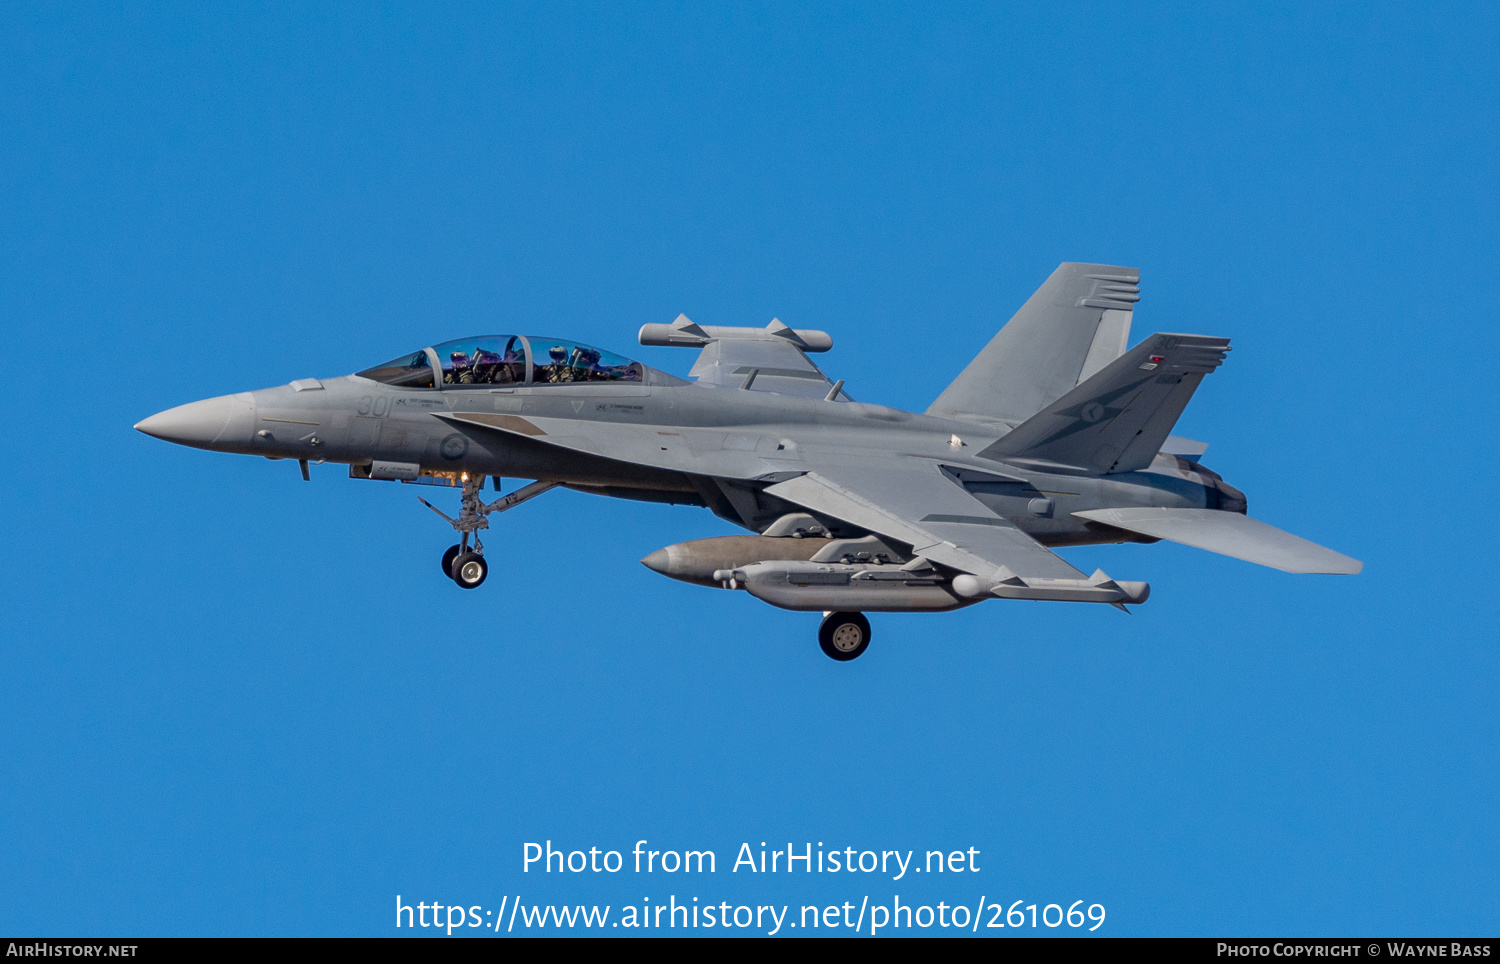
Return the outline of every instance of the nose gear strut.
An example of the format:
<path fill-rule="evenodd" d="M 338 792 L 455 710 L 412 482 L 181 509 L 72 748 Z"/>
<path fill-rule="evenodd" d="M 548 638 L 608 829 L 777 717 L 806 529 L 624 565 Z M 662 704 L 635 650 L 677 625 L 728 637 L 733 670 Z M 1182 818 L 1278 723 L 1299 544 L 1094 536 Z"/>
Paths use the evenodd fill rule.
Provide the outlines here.
<path fill-rule="evenodd" d="M 485 503 L 479 496 L 486 478 L 481 475 L 465 477 L 461 492 L 461 509 L 457 519 L 452 518 L 419 495 L 419 501 L 441 517 L 460 533 L 460 543 L 450 548 L 443 556 L 443 571 L 462 588 L 477 588 L 487 576 L 487 567 L 483 559 L 484 548 L 477 531 L 489 527 L 488 516 L 513 508 L 558 486 L 559 482 L 541 481 L 533 482 L 491 503 Z"/>

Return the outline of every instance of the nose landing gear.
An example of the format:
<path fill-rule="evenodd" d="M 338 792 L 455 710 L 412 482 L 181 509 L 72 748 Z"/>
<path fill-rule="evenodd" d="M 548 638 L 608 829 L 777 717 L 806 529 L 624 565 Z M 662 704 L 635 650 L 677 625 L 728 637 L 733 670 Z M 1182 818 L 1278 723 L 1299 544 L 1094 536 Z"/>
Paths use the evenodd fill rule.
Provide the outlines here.
<path fill-rule="evenodd" d="M 459 555 L 465 551 L 465 547 L 461 544 L 455 544 L 445 551 L 442 558 L 441 565 L 444 576 L 452 579 L 452 565 Z"/>
<path fill-rule="evenodd" d="M 442 572 L 462 588 L 473 589 L 482 584 L 487 576 L 487 565 L 483 557 L 484 549 L 478 530 L 489 527 L 488 515 L 505 511 L 555 488 L 560 483 L 541 481 L 534 482 L 491 503 L 485 503 L 478 497 L 486 478 L 480 475 L 465 477 L 461 492 L 461 510 L 458 518 L 454 519 L 419 496 L 420 501 L 450 524 L 460 535 L 460 542 L 447 550 L 442 557 Z"/>
<path fill-rule="evenodd" d="M 483 583 L 487 575 L 487 566 L 482 555 L 477 552 L 468 552 L 460 555 L 453 563 L 452 576 L 456 584 L 462 588 L 471 589 L 476 588 Z"/>

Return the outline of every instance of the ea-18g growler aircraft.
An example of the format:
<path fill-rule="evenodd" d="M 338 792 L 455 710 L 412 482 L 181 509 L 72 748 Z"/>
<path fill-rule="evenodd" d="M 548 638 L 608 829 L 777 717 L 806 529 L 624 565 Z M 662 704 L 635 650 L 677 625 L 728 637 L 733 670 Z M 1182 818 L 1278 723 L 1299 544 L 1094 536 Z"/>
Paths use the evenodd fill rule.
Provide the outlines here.
<path fill-rule="evenodd" d="M 818 641 L 832 659 L 851 660 L 865 651 L 872 635 L 864 612 L 946 611 L 992 599 L 1138 604 L 1148 599 L 1148 584 L 1078 571 L 1051 550 L 1053 546 L 1169 540 L 1291 572 L 1356 574 L 1362 563 L 1247 517 L 1246 496 L 1198 462 L 1207 445 L 1169 434 L 1203 377 L 1220 366 L 1230 345 L 1224 337 L 1159 333 L 1126 350 L 1140 274 L 1124 267 L 1065 262 L 921 415 L 854 400 L 808 357 L 832 348 L 830 335 L 773 321 L 764 328 L 698 325 L 686 317 L 641 328 L 640 344 L 699 349 L 688 380 L 565 338 L 519 334 L 470 337 L 422 348 L 354 374 L 202 400 L 151 416 L 135 426 L 147 435 L 200 448 L 300 461 L 345 463 L 352 478 L 452 486 L 461 492 L 456 518 L 422 500 L 460 534 L 442 558 L 442 573 L 466 590 L 482 585 L 488 570 L 480 534 L 493 516 L 559 486 L 612 497 L 701 506 L 751 533 L 667 545 L 641 561 L 662 575 L 706 586 L 743 591 L 783 609 L 825 613 Z M 482 498 L 486 479 L 536 480 L 492 502 Z"/>

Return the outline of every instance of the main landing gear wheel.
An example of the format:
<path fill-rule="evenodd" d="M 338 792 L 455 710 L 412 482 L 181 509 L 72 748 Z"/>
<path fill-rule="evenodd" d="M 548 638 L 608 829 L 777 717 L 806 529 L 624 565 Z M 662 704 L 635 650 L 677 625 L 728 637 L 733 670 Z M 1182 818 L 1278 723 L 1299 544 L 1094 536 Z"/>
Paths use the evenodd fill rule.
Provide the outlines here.
<path fill-rule="evenodd" d="M 453 563 L 463 550 L 463 545 L 455 544 L 444 552 L 441 565 L 444 576 L 449 578 L 453 578 Z"/>
<path fill-rule="evenodd" d="M 867 649 L 871 638 L 871 631 L 868 619 L 860 612 L 834 612 L 825 617 L 819 629 L 819 643 L 825 654 L 837 661 L 847 661 L 855 659 Z"/>
<path fill-rule="evenodd" d="M 456 584 L 462 588 L 473 589 L 481 585 L 487 576 L 487 565 L 480 554 L 473 552 L 467 552 L 460 555 L 453 561 L 451 575 Z"/>

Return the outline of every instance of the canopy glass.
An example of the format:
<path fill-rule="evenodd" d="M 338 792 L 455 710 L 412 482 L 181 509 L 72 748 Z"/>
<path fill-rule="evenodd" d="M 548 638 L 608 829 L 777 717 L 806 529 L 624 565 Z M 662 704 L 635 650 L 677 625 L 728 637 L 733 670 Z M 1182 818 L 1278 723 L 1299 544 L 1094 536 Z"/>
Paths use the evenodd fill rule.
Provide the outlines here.
<path fill-rule="evenodd" d="M 404 387 L 434 387 L 433 361 L 435 357 L 443 388 L 457 388 L 526 385 L 542 386 L 583 382 L 644 382 L 644 367 L 638 362 L 574 341 L 543 336 L 493 335 L 465 338 L 443 343 L 357 373 L 362 377 Z"/>
<path fill-rule="evenodd" d="M 430 388 L 434 386 L 432 365 L 425 351 L 418 351 L 411 354 L 407 354 L 380 365 L 358 372 L 359 376 L 401 387 L 413 387 Z"/>

